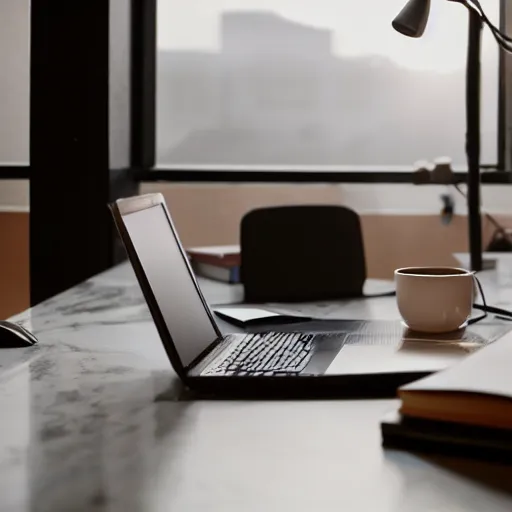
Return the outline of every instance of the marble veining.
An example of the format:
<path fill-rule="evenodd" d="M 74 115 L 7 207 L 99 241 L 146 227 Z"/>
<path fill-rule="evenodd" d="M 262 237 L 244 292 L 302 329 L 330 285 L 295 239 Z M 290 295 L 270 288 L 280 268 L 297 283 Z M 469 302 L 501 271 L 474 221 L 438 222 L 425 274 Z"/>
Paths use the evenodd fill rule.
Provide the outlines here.
<path fill-rule="evenodd" d="M 123 264 L 91 279 L 12 318 L 32 331 L 40 342 L 35 346 L 22 349 L 5 349 L 0 352 L 0 410 L 3 416 L 0 425 L 0 511 L 138 510 L 137 485 L 143 481 L 140 464 L 151 455 L 159 428 L 159 418 L 169 425 L 167 416 L 174 409 L 170 400 L 184 396 L 181 383 L 176 379 L 160 341 L 135 276 L 128 264 Z M 156 405 L 165 390 L 166 414 L 155 414 Z M 105 480 L 116 482 L 123 488 L 105 490 Z M 217 284 L 212 284 L 214 296 Z"/>
<path fill-rule="evenodd" d="M 481 472 L 471 469 L 471 486 L 464 471 L 450 466 L 450 471 L 411 455 L 384 453 L 379 444 L 378 421 L 393 403 L 389 401 L 351 402 L 243 402 L 187 400 L 171 368 L 134 277 L 128 265 L 121 265 L 13 318 L 33 331 L 40 343 L 32 348 L 0 350 L 0 512 L 157 512 L 171 510 L 233 512 L 292 510 L 387 510 L 395 512 L 437 510 L 512 510 L 511 470 L 486 466 Z M 216 284 L 206 284 L 211 302 L 240 300 L 240 288 L 231 288 L 227 297 Z M 166 401 L 158 400 L 165 391 Z"/>
<path fill-rule="evenodd" d="M 156 396 L 169 386 L 174 377 L 154 329 L 149 312 L 131 270 L 124 265 L 77 286 L 13 318 L 34 332 L 39 341 L 38 345 L 24 349 L 8 349 L 0 351 L 0 410 L 3 416 L 0 425 L 0 511 L 47 510 L 103 510 L 108 501 L 109 511 L 113 506 L 99 483 L 104 478 L 101 453 L 106 442 L 113 458 L 133 466 L 142 454 L 137 451 L 141 428 L 151 428 L 151 422 L 145 424 L 144 418 L 151 418 Z M 90 502 L 70 503 L 68 497 L 82 497 L 86 493 Z M 119 509 L 132 510 L 131 506 L 124 504 Z"/>

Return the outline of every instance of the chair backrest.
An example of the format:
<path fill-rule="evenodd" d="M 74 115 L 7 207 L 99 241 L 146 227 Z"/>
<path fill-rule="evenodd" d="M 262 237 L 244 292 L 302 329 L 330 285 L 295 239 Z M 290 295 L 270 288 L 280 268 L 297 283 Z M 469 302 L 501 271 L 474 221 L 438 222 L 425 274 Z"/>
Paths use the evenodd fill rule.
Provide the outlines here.
<path fill-rule="evenodd" d="M 352 210 L 342 206 L 318 205 L 300 205 L 262 208 L 250 211 L 242 218 L 240 238 L 241 244 L 241 279 L 243 283 L 246 302 L 290 302 L 337 299 L 363 296 L 363 283 L 366 279 L 366 266 L 362 234 L 359 216 Z"/>

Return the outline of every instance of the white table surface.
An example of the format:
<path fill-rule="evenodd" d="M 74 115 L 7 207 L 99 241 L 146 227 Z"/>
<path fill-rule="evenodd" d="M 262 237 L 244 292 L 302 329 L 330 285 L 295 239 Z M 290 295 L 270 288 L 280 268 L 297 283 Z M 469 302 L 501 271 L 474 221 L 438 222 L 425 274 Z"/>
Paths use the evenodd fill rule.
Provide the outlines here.
<path fill-rule="evenodd" d="M 157 401 L 156 397 L 176 382 L 131 270 L 124 264 L 16 317 L 35 332 L 41 341 L 37 348 L 0 350 L 0 512 L 51 511 L 216 511 L 220 512 L 277 511 L 339 511 L 404 512 L 461 511 L 487 512 L 512 510 L 512 468 L 453 459 L 433 458 L 382 449 L 378 424 L 383 415 L 396 404 L 394 400 L 326 401 Z M 390 318 L 396 315 L 392 298 L 360 302 L 361 314 L 375 318 Z M 201 282 L 211 303 L 221 301 L 235 291 L 217 283 Z"/>

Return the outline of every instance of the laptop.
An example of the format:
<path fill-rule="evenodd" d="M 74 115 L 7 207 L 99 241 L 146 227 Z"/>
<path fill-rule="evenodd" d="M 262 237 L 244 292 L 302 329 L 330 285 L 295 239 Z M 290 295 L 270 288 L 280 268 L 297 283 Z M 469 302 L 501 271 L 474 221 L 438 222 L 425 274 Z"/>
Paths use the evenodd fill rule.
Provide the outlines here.
<path fill-rule="evenodd" d="M 467 351 L 449 343 L 442 349 L 415 342 L 411 348 L 404 349 L 403 328 L 398 321 L 345 321 L 337 332 L 322 328 L 322 322 L 308 322 L 303 330 L 297 325 L 263 328 L 256 332 L 223 333 L 202 293 L 180 240 L 162 195 L 157 193 L 120 199 L 110 205 L 114 220 L 171 364 L 186 387 L 198 392 L 223 396 L 254 395 L 266 397 L 289 396 L 394 396 L 397 387 L 450 365 L 467 355 Z"/>

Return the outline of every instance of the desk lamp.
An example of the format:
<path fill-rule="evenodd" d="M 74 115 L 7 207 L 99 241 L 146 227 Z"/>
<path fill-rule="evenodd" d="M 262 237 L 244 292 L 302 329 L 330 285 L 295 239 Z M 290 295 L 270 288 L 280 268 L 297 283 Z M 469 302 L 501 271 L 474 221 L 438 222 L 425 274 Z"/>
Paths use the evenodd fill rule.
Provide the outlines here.
<path fill-rule="evenodd" d="M 484 23 L 488 26 L 500 48 L 507 52 L 512 54 L 512 38 L 503 33 L 489 20 L 478 0 L 446 0 L 451 2 L 460 3 L 469 10 L 469 34 L 466 75 L 466 151 L 468 167 L 467 192 L 469 238 L 471 270 L 476 271 L 482 270 L 482 239 L 480 205 L 480 75 L 481 31 Z M 410 0 L 392 22 L 393 28 L 404 35 L 415 38 L 421 37 L 427 24 L 431 0 Z"/>

